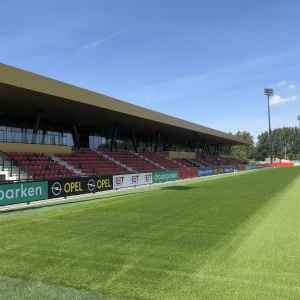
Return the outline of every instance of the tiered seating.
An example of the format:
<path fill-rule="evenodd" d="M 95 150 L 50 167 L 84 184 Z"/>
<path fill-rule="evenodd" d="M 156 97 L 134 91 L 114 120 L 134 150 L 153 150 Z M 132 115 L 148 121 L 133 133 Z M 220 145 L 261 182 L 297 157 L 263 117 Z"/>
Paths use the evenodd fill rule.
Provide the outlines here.
<path fill-rule="evenodd" d="M 239 160 L 236 158 L 233 158 L 229 159 L 231 165 L 240 165 L 245 164 L 240 160 Z"/>
<path fill-rule="evenodd" d="M 196 166 L 184 159 L 176 159 L 175 161 L 181 165 L 185 168 L 192 169 L 196 168 Z"/>
<path fill-rule="evenodd" d="M 196 160 L 195 161 L 199 162 L 201 164 L 206 167 L 217 166 L 218 166 L 220 162 L 220 166 L 233 165 L 239 165 L 244 163 L 235 158 L 220 158 L 220 160 L 218 163 L 218 155 L 201 155 L 197 154 L 196 156 Z"/>
<path fill-rule="evenodd" d="M 22 165 L 21 168 L 22 171 L 27 171 L 29 178 L 35 178 L 36 180 L 47 179 L 53 179 L 65 177 L 72 177 L 79 176 L 71 170 L 69 170 L 64 166 L 55 161 L 53 161 L 42 153 L 20 152 L 9 152 L 8 155 L 12 157 Z"/>
<path fill-rule="evenodd" d="M 162 168 L 142 158 L 127 150 L 122 150 L 112 151 L 105 149 L 101 149 L 102 152 L 130 168 L 132 168 L 134 171 L 142 173 L 143 172 L 152 172 L 162 170 Z"/>
<path fill-rule="evenodd" d="M 55 154 L 55 156 L 59 157 L 64 160 L 69 164 L 80 170 L 86 175 L 105 175 L 122 174 L 131 173 L 127 169 L 111 161 L 103 156 L 88 148 L 81 148 L 80 150 L 73 148 L 73 154 Z"/>
<path fill-rule="evenodd" d="M 164 157 L 159 154 L 155 152 L 143 152 L 140 154 L 146 158 L 147 158 L 165 168 L 171 170 L 182 169 L 182 165 L 179 165 L 177 162 Z"/>

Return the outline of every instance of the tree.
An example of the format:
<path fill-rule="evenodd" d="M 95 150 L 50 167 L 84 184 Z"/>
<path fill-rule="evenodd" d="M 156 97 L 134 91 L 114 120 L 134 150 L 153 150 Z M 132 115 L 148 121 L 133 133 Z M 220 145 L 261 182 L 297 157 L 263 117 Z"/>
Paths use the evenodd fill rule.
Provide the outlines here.
<path fill-rule="evenodd" d="M 266 157 L 269 157 L 269 138 L 267 130 L 266 132 L 265 132 L 258 136 L 258 141 L 256 145 L 256 160 L 264 161 Z"/>
<path fill-rule="evenodd" d="M 286 153 L 286 159 L 293 160 L 297 159 L 298 155 L 297 153 L 300 146 L 300 129 L 296 127 L 286 127 L 282 128 L 278 128 L 273 130 L 271 134 L 272 134 L 272 139 L 273 157 L 281 159 L 285 157 Z M 270 153 L 269 148 L 269 135 L 267 131 L 258 136 L 258 140 L 256 150 L 256 160 L 265 160 L 265 158 L 269 157 Z"/>
<path fill-rule="evenodd" d="M 248 162 L 249 164 L 249 161 L 255 158 L 256 150 L 254 144 L 253 137 L 250 132 L 244 131 L 243 132 L 239 131 L 234 135 L 243 138 L 247 140 L 251 141 L 251 145 L 247 146 L 233 146 L 232 151 L 232 155 L 236 156 L 238 159 L 244 162 Z"/>

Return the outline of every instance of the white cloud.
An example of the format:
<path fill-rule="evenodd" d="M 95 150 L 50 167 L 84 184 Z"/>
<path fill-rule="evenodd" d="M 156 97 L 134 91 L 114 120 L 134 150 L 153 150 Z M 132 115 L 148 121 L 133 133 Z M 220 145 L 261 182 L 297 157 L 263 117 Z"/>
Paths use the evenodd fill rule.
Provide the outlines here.
<path fill-rule="evenodd" d="M 285 80 L 282 81 L 275 85 L 275 87 L 280 87 L 285 86 L 288 82 Z"/>
<path fill-rule="evenodd" d="M 295 101 L 298 97 L 298 95 L 285 98 L 280 97 L 282 96 L 275 95 L 270 101 L 270 105 L 274 105 L 287 103 L 288 102 Z"/>
<path fill-rule="evenodd" d="M 287 88 L 292 90 L 296 88 L 299 84 L 298 83 L 294 84 L 296 83 L 292 83 L 288 86 L 289 87 Z"/>

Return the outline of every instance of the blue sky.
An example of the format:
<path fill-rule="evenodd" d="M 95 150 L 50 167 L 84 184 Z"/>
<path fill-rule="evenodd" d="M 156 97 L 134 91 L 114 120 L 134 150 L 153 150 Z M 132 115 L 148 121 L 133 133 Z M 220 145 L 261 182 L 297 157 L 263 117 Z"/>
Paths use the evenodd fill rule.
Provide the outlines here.
<path fill-rule="evenodd" d="M 263 93 L 264 87 L 274 87 L 275 95 L 271 109 L 272 119 L 272 127 L 297 126 L 296 116 L 300 113 L 300 77 L 300 40 L 299 36 L 300 20 L 300 1 L 198 1 L 158 0 L 56 1 L 21 1 L 11 0 L 1 4 L 0 21 L 0 61 L 4 63 L 34 72 L 174 116 L 227 132 L 242 130 L 250 131 L 255 137 L 268 128 L 267 115 L 267 100 Z"/>

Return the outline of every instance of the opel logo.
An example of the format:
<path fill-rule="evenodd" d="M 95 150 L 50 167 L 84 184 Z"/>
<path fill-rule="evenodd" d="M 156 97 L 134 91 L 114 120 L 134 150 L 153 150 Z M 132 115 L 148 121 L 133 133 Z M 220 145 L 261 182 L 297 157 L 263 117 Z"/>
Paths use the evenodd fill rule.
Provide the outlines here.
<path fill-rule="evenodd" d="M 57 196 L 61 193 L 62 189 L 61 184 L 59 182 L 55 182 L 52 186 L 51 188 L 52 192 L 53 195 Z"/>
<path fill-rule="evenodd" d="M 91 191 L 92 192 L 95 188 L 96 184 L 95 186 L 95 181 L 92 179 L 91 178 L 88 182 L 87 186 L 89 191 Z"/>

